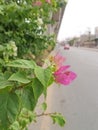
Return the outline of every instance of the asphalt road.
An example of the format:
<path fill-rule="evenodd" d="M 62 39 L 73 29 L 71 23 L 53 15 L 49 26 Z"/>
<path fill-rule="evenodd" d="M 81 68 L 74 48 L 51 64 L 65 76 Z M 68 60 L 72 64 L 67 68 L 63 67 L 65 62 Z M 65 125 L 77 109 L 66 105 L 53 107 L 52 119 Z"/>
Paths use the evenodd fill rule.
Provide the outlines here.
<path fill-rule="evenodd" d="M 59 86 L 55 84 L 51 87 L 49 88 L 48 93 L 47 104 L 48 102 L 48 108 L 47 112 L 60 112 L 65 116 L 66 120 L 66 125 L 63 127 L 62 128 L 57 125 L 53 125 L 51 119 L 48 117 L 42 117 L 38 118 L 38 122 L 37 123 L 30 126 L 29 129 L 30 130 L 98 130 L 98 52 L 87 49 L 75 48 L 70 48 L 70 50 L 64 50 L 62 47 L 58 49 L 62 54 L 62 55 L 66 57 L 66 59 L 65 64 L 68 65 L 68 64 L 72 66 L 71 67 L 70 69 L 77 73 L 77 78 L 71 85 L 67 86 Z"/>

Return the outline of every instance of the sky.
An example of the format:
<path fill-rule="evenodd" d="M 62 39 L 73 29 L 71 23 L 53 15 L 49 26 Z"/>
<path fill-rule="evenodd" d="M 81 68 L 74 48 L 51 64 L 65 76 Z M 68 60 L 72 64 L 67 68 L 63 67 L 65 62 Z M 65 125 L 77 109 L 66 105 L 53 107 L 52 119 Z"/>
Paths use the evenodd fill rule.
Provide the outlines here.
<path fill-rule="evenodd" d="M 68 0 L 67 6 L 66 6 L 62 21 L 58 36 L 58 38 L 57 39 L 61 41 L 61 40 L 65 40 L 66 38 L 70 38 L 75 36 L 79 36 L 84 33 L 88 33 L 86 32 L 91 31 L 92 34 L 94 34 L 95 28 L 96 27 L 98 26 L 98 0 Z"/>

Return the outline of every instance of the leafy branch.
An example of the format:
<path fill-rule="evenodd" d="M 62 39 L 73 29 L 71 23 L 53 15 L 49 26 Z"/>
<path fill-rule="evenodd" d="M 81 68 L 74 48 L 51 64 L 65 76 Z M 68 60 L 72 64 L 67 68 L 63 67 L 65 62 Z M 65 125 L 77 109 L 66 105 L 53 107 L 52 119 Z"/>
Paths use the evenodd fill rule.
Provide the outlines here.
<path fill-rule="evenodd" d="M 52 119 L 54 124 L 55 123 L 56 123 L 61 126 L 61 127 L 65 125 L 66 121 L 63 116 L 59 113 L 53 112 L 55 113 L 43 113 L 35 116 L 38 116 L 36 117 L 46 116 L 50 116 Z"/>

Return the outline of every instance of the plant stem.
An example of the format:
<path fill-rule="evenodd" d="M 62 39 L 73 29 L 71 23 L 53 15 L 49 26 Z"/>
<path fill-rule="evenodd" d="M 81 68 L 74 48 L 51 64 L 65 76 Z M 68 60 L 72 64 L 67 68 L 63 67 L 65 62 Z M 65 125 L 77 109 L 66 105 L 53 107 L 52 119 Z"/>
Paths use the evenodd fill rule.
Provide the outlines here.
<path fill-rule="evenodd" d="M 38 115 L 35 115 L 38 117 L 51 115 L 56 113 L 55 112 L 53 113 L 42 113 Z"/>

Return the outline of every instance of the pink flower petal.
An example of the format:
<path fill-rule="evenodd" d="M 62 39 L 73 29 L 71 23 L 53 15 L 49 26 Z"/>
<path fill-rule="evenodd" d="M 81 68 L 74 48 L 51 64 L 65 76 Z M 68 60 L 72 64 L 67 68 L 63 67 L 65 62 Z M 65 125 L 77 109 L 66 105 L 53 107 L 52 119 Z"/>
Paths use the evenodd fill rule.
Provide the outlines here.
<path fill-rule="evenodd" d="M 74 72 L 70 71 L 67 70 L 67 68 L 71 67 L 69 65 L 67 66 L 63 66 L 59 68 L 56 72 L 54 72 L 55 81 L 58 83 L 65 85 L 69 85 L 77 76 Z"/>
<path fill-rule="evenodd" d="M 56 82 L 64 85 L 68 85 L 70 83 L 70 79 L 68 78 L 67 77 L 65 74 L 60 74 L 55 76 L 55 80 Z"/>
<path fill-rule="evenodd" d="M 71 71 L 70 70 L 68 77 L 72 80 L 73 80 L 77 77 L 76 73 L 75 73 Z M 66 74 L 66 73 L 65 72 L 65 74 Z"/>
<path fill-rule="evenodd" d="M 54 74 L 64 73 L 70 66 L 71 65 L 67 65 L 65 66 L 61 66 Z"/>
<path fill-rule="evenodd" d="M 64 64 L 65 59 L 66 58 L 62 56 L 58 53 L 54 56 L 53 61 L 56 65 L 58 69 L 60 66 L 62 66 L 63 62 Z"/>
<path fill-rule="evenodd" d="M 35 2 L 32 4 L 35 6 L 41 6 L 42 4 L 42 2 L 40 0 Z"/>
<path fill-rule="evenodd" d="M 46 2 L 50 4 L 51 2 L 51 0 L 46 0 Z"/>

